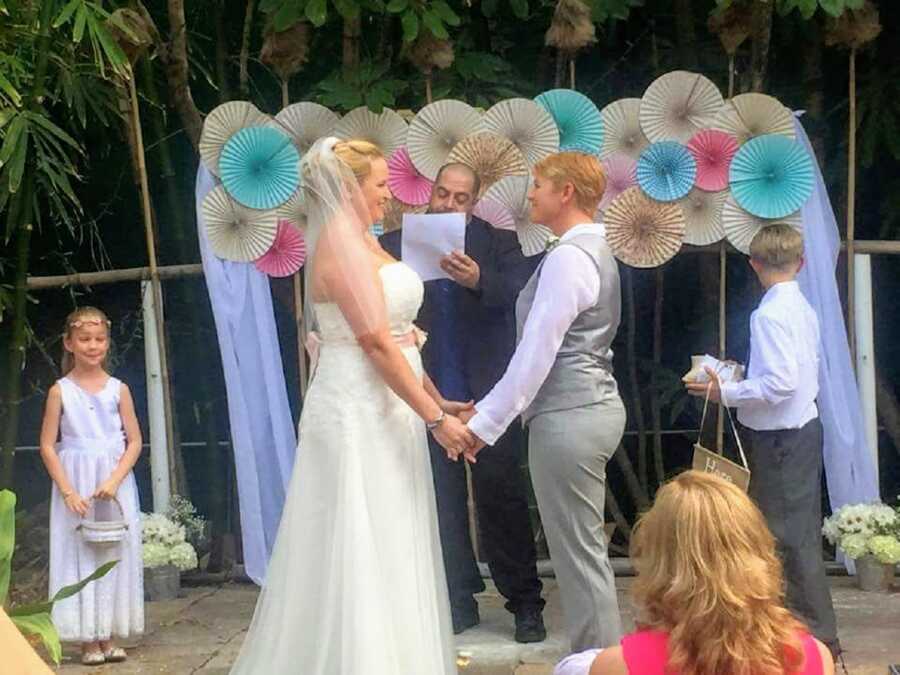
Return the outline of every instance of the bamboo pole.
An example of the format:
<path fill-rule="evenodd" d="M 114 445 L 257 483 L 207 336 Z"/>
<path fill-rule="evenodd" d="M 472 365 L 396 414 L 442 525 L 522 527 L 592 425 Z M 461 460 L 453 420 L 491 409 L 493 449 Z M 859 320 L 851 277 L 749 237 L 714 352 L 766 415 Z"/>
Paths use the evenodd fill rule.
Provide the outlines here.
<path fill-rule="evenodd" d="M 171 386 L 169 375 L 165 328 L 162 314 L 163 308 L 162 288 L 157 263 L 149 190 L 149 185 L 139 110 L 139 106 L 133 70 L 129 68 L 127 79 L 131 102 L 131 113 L 136 145 L 146 243 L 150 274 L 150 278 L 155 308 L 154 317 L 158 340 L 160 369 L 163 391 L 163 404 L 167 441 L 167 452 L 169 456 L 169 475 L 170 487 L 174 489 L 178 487 L 177 460 L 175 449 L 175 440 Z"/>
<path fill-rule="evenodd" d="M 855 310 L 854 288 L 855 226 L 856 155 L 856 47 L 851 47 L 849 59 L 849 128 L 848 132 L 847 227 L 846 237 L 847 255 L 847 296 L 848 332 L 851 360 L 855 365 L 856 345 L 856 334 L 854 322 Z"/>
<path fill-rule="evenodd" d="M 575 90 L 575 60 L 574 56 L 569 59 L 569 70 L 570 88 Z"/>
<path fill-rule="evenodd" d="M 294 311 L 297 336 L 297 354 L 301 396 L 305 397 L 308 385 L 308 378 L 305 345 L 306 338 L 303 314 L 303 290 L 302 273 L 299 269 L 292 277 Z M 281 84 L 282 98 L 282 109 L 289 106 L 289 94 L 288 79 L 283 79 Z"/>
<path fill-rule="evenodd" d="M 141 267 L 62 275 L 35 277 L 27 277 L 27 290 L 43 290 L 73 286 L 82 286 L 86 287 L 114 283 L 138 281 L 147 281 L 151 279 L 151 272 L 150 267 Z M 173 279 L 203 275 L 202 264 L 186 264 L 188 265 L 157 266 L 157 276 L 161 279 Z"/>

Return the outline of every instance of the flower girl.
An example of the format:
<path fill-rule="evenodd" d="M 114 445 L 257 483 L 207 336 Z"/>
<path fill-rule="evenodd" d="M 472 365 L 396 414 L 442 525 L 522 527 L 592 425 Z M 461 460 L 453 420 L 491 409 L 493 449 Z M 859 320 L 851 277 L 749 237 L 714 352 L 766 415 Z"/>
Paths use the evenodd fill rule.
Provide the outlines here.
<path fill-rule="evenodd" d="M 53 481 L 50 518 L 50 574 L 49 589 L 51 597 L 62 587 L 78 582 L 112 559 L 119 562 L 106 576 L 87 585 L 81 592 L 55 603 L 51 616 L 62 640 L 82 642 L 82 663 L 89 666 L 126 660 L 126 652 L 112 642 L 113 637 L 126 638 L 143 633 L 144 624 L 141 543 L 138 493 L 132 469 L 140 454 L 142 440 L 129 387 L 107 373 L 104 367 L 109 349 L 109 320 L 101 310 L 83 306 L 69 315 L 64 328 L 63 377 L 50 387 L 40 437 L 40 454 Z M 113 544 L 98 545 L 85 540 L 79 526 L 84 518 L 97 521 L 124 519 L 128 527 L 124 539 Z"/>

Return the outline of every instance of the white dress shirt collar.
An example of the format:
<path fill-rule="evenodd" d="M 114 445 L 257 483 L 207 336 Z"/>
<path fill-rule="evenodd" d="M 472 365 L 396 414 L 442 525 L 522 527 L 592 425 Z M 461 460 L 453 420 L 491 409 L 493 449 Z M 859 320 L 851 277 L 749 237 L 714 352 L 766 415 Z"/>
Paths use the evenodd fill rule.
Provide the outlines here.
<path fill-rule="evenodd" d="M 559 239 L 561 242 L 566 241 L 578 235 L 588 233 L 601 234 L 605 237 L 605 227 L 600 223 L 582 223 L 573 227 L 564 233 Z"/>

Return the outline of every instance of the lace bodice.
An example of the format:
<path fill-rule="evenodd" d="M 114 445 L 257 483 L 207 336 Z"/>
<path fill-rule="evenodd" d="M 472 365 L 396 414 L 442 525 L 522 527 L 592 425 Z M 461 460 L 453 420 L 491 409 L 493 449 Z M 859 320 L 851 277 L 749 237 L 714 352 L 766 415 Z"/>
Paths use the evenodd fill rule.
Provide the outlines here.
<path fill-rule="evenodd" d="M 423 299 L 424 288 L 420 277 L 409 267 L 401 262 L 386 264 L 378 270 L 383 284 L 387 311 L 392 334 L 401 335 L 411 332 L 413 322 L 417 315 Z M 338 306 L 333 303 L 315 303 L 315 311 L 318 324 L 318 332 L 323 343 L 346 342 L 355 342 L 355 336 Z"/>

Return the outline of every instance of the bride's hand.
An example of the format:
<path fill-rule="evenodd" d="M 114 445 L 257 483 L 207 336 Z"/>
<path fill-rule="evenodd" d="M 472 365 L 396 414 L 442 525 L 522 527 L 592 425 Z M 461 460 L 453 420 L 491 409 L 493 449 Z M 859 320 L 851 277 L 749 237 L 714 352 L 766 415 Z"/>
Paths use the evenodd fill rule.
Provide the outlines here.
<path fill-rule="evenodd" d="M 443 420 L 432 432 L 436 440 L 447 452 L 447 458 L 457 462 L 460 454 L 465 453 L 475 447 L 476 442 L 474 437 L 465 425 L 455 416 L 451 414 L 446 414 Z"/>

